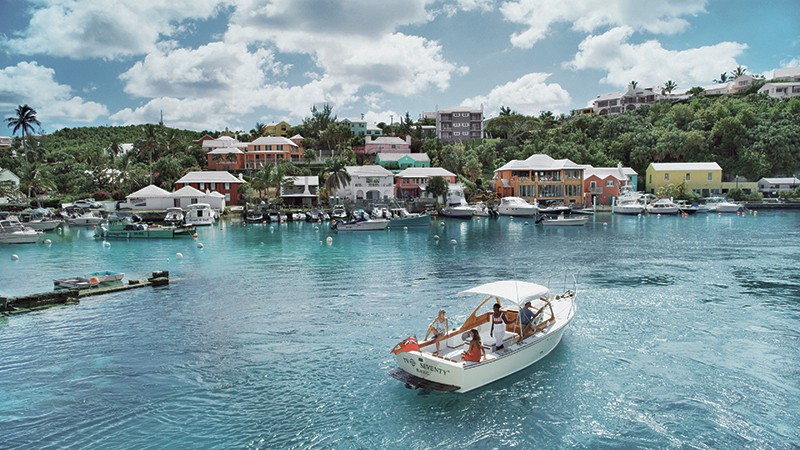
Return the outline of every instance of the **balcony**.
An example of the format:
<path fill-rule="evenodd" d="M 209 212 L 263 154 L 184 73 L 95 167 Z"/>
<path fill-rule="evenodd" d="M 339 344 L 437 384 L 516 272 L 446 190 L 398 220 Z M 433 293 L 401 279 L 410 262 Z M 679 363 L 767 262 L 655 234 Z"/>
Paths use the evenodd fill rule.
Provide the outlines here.
<path fill-rule="evenodd" d="M 589 193 L 592 195 L 602 195 L 603 193 L 603 188 L 599 187 L 594 187 L 596 188 L 591 188 L 589 189 Z"/>

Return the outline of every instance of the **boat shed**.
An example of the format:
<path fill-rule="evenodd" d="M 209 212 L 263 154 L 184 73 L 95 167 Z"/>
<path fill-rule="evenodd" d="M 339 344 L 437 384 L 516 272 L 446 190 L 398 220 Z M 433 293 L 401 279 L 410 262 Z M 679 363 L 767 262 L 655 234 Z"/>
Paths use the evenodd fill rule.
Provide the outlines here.
<path fill-rule="evenodd" d="M 184 208 L 191 204 L 202 203 L 208 203 L 211 207 L 213 209 L 221 211 L 225 209 L 225 196 L 215 191 L 205 193 L 191 186 L 185 186 L 170 194 L 173 200 L 173 204 L 172 206 Z"/>
<path fill-rule="evenodd" d="M 173 206 L 173 199 L 169 192 L 157 186 L 151 184 L 133 193 L 126 196 L 126 204 L 120 206 L 129 207 L 133 209 L 142 210 L 162 210 Z"/>

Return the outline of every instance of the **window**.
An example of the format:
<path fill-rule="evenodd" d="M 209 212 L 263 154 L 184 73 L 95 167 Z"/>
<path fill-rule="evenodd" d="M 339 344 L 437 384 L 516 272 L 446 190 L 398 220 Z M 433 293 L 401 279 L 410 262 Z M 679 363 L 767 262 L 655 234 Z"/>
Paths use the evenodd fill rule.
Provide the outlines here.
<path fill-rule="evenodd" d="M 230 194 L 231 193 L 227 193 L 226 192 L 225 197 L 226 202 L 230 202 L 231 199 Z"/>
<path fill-rule="evenodd" d="M 707 179 L 708 181 L 712 181 L 712 172 L 708 172 Z"/>
<path fill-rule="evenodd" d="M 199 183 L 199 190 L 205 190 L 205 183 Z"/>
<path fill-rule="evenodd" d="M 669 177 L 669 173 L 665 173 L 664 176 L 664 181 L 667 182 L 670 180 Z"/>
<path fill-rule="evenodd" d="M 686 173 L 685 177 L 685 181 L 690 181 L 691 179 L 691 175 L 690 173 Z"/>
<path fill-rule="evenodd" d="M 565 185 L 564 188 L 565 192 L 565 196 L 570 197 L 579 197 L 581 194 L 581 185 Z"/>
<path fill-rule="evenodd" d="M 610 180 L 606 180 L 606 187 L 613 187 L 614 185 L 614 180 L 612 179 Z"/>
<path fill-rule="evenodd" d="M 229 190 L 230 190 L 230 183 L 225 183 L 224 185 L 224 189 Z"/>
<path fill-rule="evenodd" d="M 211 183 L 211 185 L 210 189 L 212 190 L 216 190 L 216 183 Z"/>

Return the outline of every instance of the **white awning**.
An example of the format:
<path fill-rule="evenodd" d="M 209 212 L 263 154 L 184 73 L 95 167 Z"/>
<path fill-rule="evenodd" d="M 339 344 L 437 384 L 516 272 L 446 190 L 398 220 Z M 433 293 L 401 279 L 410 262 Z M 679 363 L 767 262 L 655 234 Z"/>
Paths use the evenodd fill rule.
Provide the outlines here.
<path fill-rule="evenodd" d="M 485 284 L 460 292 L 459 295 L 474 294 L 480 294 L 493 296 L 510 301 L 519 307 L 523 305 L 527 301 L 536 299 L 540 297 L 545 297 L 549 294 L 549 289 L 541 285 L 523 281 L 509 280 L 503 280 Z"/>

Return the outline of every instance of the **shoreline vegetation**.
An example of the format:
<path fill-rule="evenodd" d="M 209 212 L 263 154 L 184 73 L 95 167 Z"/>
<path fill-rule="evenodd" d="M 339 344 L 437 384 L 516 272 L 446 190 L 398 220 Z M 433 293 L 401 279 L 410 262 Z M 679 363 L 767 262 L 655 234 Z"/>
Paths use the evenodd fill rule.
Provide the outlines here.
<path fill-rule="evenodd" d="M 698 94 L 690 99 L 652 104 L 621 114 L 608 116 L 588 115 L 557 116 L 548 111 L 536 116 L 526 116 L 504 108 L 486 124 L 484 140 L 450 144 L 424 137 L 421 126 L 435 124 L 429 118 L 414 122 L 408 113 L 394 124 L 378 123 L 386 136 L 411 136 L 411 152 L 427 152 L 432 164 L 457 174 L 469 198 L 479 196 L 493 175 L 493 170 L 513 159 L 523 160 L 536 152 L 595 166 L 629 166 L 642 175 L 650 162 L 680 162 L 715 161 L 722 167 L 726 181 L 736 176 L 755 181 L 764 176 L 793 176 L 800 168 L 800 96 L 783 100 L 752 92 L 741 95 L 707 96 Z M 0 168 L 9 169 L 21 178 L 18 190 L 3 182 L 0 195 L 15 198 L 39 198 L 39 205 L 52 206 L 84 197 L 119 200 L 150 183 L 172 190 L 175 181 L 189 171 L 206 169 L 206 154 L 196 141 L 206 134 L 215 137 L 229 135 L 244 143 L 264 135 L 265 125 L 257 123 L 250 131 L 194 131 L 173 129 L 161 124 L 66 128 L 47 134 L 33 134 L 35 124 L 41 126 L 34 110 L 26 105 L 17 108 L 17 116 L 6 119 L 8 127 L 23 131 L 22 138 L 16 137 L 10 150 L 0 151 Z M 311 115 L 290 130 L 291 135 L 301 134 L 306 151 L 301 160 L 242 171 L 247 184 L 242 195 L 252 204 L 267 198 L 272 204 L 280 201 L 276 194 L 284 175 L 320 175 L 322 183 L 348 165 L 373 163 L 371 158 L 356 154 L 352 148 L 364 145 L 364 137 L 353 137 L 348 127 L 340 123 L 329 104 L 320 109 L 311 107 Z M 670 194 L 678 199 L 692 196 L 676 185 Z M 734 192 L 733 199 L 756 201 L 759 194 L 749 196 Z M 800 196 L 796 191 L 783 194 L 788 198 Z M 319 153 L 328 156 L 324 162 L 316 158 Z M 322 200 L 328 196 L 324 188 L 320 188 Z"/>

